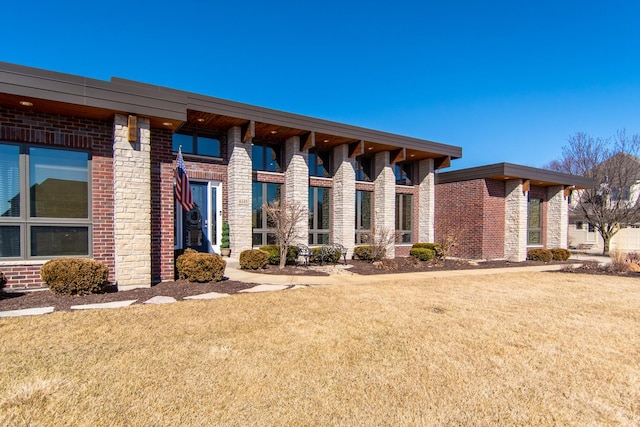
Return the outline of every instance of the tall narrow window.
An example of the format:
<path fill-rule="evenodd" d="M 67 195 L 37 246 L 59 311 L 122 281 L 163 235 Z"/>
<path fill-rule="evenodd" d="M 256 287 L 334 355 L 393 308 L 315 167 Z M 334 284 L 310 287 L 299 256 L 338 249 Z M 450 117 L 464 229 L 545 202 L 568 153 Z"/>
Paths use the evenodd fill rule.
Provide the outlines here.
<path fill-rule="evenodd" d="M 397 234 L 396 243 L 412 243 L 412 194 L 396 194 L 396 230 Z"/>
<path fill-rule="evenodd" d="M 259 246 L 276 244 L 275 234 L 273 232 L 273 225 L 269 220 L 263 208 L 264 203 L 265 205 L 280 199 L 281 189 L 281 184 L 257 182 L 253 182 L 252 189 L 252 226 L 253 230 L 252 239 L 252 246 Z"/>
<path fill-rule="evenodd" d="M 331 192 L 330 188 L 314 187 L 309 187 L 309 244 L 316 245 L 326 244 L 330 243 L 330 198 Z"/>
<path fill-rule="evenodd" d="M 542 199 L 530 198 L 528 202 L 528 245 L 542 245 Z"/>
<path fill-rule="evenodd" d="M 310 176 L 330 178 L 331 176 L 331 150 L 323 151 L 311 149 L 309 152 L 309 158 L 308 163 Z"/>
<path fill-rule="evenodd" d="M 358 190 L 356 193 L 355 234 L 355 244 L 365 244 L 369 242 L 371 234 L 372 218 L 372 191 L 362 191 Z"/>
<path fill-rule="evenodd" d="M 372 182 L 373 172 L 372 161 L 371 157 L 361 156 L 356 158 L 355 172 L 356 176 L 356 180 L 359 181 Z"/>

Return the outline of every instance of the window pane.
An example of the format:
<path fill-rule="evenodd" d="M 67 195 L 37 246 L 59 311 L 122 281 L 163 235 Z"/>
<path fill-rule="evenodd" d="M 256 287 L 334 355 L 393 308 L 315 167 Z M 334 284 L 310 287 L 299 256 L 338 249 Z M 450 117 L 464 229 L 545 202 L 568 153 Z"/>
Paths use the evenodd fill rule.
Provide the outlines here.
<path fill-rule="evenodd" d="M 88 153 L 39 148 L 30 148 L 30 198 L 31 202 L 30 217 L 67 218 L 88 218 Z"/>
<path fill-rule="evenodd" d="M 88 227 L 39 226 L 33 226 L 31 229 L 31 256 L 70 256 L 89 255 L 89 234 Z"/>
<path fill-rule="evenodd" d="M 539 231 L 529 231 L 528 234 L 528 244 L 535 245 L 537 245 L 542 244 L 541 237 L 541 232 Z"/>
<path fill-rule="evenodd" d="M 12 145 L 0 145 L 0 216 L 5 217 L 20 217 L 20 182 L 19 159 L 19 147 Z"/>
<path fill-rule="evenodd" d="M 281 184 L 278 184 L 270 183 L 268 184 L 267 185 L 267 203 L 275 202 L 276 201 L 280 199 L 280 196 Z"/>
<path fill-rule="evenodd" d="M 411 231 L 412 225 L 412 196 L 405 194 L 403 197 L 403 208 L 402 229 Z"/>
<path fill-rule="evenodd" d="M 281 164 L 280 151 L 279 147 L 265 146 L 265 155 L 267 162 L 266 167 L 266 171 L 275 172 L 281 172 Z"/>
<path fill-rule="evenodd" d="M 263 246 L 262 237 L 262 233 L 253 233 L 252 236 L 252 246 Z"/>
<path fill-rule="evenodd" d="M 262 228 L 263 224 L 262 216 L 262 211 L 263 197 L 262 193 L 263 188 L 263 184 L 259 182 L 253 182 L 252 187 L 252 228 Z"/>
<path fill-rule="evenodd" d="M 322 233 L 317 235 L 317 240 L 318 240 L 317 244 L 329 244 L 329 234 L 327 233 Z"/>
<path fill-rule="evenodd" d="M 264 170 L 265 166 L 264 157 L 264 147 L 259 145 L 252 145 L 252 170 Z"/>
<path fill-rule="evenodd" d="M 20 257 L 20 226 L 0 226 L 0 258 L 7 257 Z"/>
<path fill-rule="evenodd" d="M 182 153 L 194 154 L 193 137 L 192 135 L 178 134 L 173 134 L 172 141 L 172 149 L 174 152 L 178 152 L 180 146 L 182 146 Z"/>
<path fill-rule="evenodd" d="M 318 221 L 318 227 L 321 229 L 330 229 L 330 188 L 324 188 L 319 190 L 319 200 L 321 200 L 320 209 L 321 207 L 321 215 Z"/>
<path fill-rule="evenodd" d="M 220 142 L 218 139 L 205 137 L 198 137 L 197 142 L 197 154 L 200 155 L 216 157 L 220 157 Z"/>
<path fill-rule="evenodd" d="M 367 230 L 371 228 L 371 198 L 372 192 L 368 191 L 357 191 L 356 196 L 356 204 L 357 202 L 356 211 L 356 228 L 358 229 Z"/>
<path fill-rule="evenodd" d="M 533 229 L 541 227 L 541 199 L 530 199 L 528 205 L 528 224 L 529 228 L 533 228 Z"/>

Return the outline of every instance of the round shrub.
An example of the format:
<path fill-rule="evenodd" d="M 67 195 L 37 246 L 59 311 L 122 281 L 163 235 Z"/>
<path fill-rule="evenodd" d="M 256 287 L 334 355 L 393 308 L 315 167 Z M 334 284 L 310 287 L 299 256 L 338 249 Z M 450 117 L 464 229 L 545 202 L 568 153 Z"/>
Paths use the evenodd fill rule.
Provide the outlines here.
<path fill-rule="evenodd" d="M 184 253 L 177 258 L 176 265 L 180 279 L 185 279 L 191 282 L 198 282 L 202 283 L 211 282 L 217 282 L 222 280 L 226 266 L 226 262 L 220 255 L 198 252 L 192 249 L 186 249 Z"/>
<path fill-rule="evenodd" d="M 85 295 L 102 292 L 108 284 L 108 268 L 102 263 L 93 259 L 83 258 L 59 258 L 47 262 L 41 267 L 40 274 L 43 281 L 53 293 L 65 295 Z"/>
<path fill-rule="evenodd" d="M 332 247 L 324 246 L 326 247 L 317 247 L 311 248 L 311 255 L 310 260 L 312 263 L 321 264 L 322 262 L 327 263 L 336 263 L 340 261 L 342 254 L 340 250 Z"/>
<path fill-rule="evenodd" d="M 259 250 L 266 251 L 269 255 L 269 265 L 280 265 L 280 245 L 267 245 L 259 247 Z M 287 254 L 287 264 L 295 264 L 297 256 L 297 248 L 294 244 L 294 246 L 289 246 Z"/>
<path fill-rule="evenodd" d="M 436 251 L 432 249 L 424 248 L 415 248 L 415 247 L 410 250 L 410 256 L 416 257 L 422 261 L 427 261 L 432 259 L 436 257 Z"/>
<path fill-rule="evenodd" d="M 367 261 L 371 260 L 371 254 L 372 250 L 370 246 L 356 246 L 354 249 L 354 257 L 361 260 L 367 260 Z"/>
<path fill-rule="evenodd" d="M 436 243 L 416 243 L 412 245 L 412 249 L 429 249 L 435 252 L 435 257 L 440 258 L 442 258 L 443 255 L 442 246 Z"/>
<path fill-rule="evenodd" d="M 554 249 L 549 249 L 552 254 L 552 259 L 554 260 L 561 261 L 565 261 L 569 259 L 572 253 L 568 250 L 563 248 L 552 248 Z"/>
<path fill-rule="evenodd" d="M 252 249 L 248 250 L 242 251 L 239 257 L 239 264 L 242 269 L 247 269 L 256 270 L 266 268 L 267 264 L 269 264 L 270 254 L 266 251 L 259 249 Z"/>
<path fill-rule="evenodd" d="M 534 249 L 530 249 L 527 254 L 527 258 L 528 260 L 548 262 L 552 261 L 553 255 L 551 251 L 546 249 L 538 248 Z"/>

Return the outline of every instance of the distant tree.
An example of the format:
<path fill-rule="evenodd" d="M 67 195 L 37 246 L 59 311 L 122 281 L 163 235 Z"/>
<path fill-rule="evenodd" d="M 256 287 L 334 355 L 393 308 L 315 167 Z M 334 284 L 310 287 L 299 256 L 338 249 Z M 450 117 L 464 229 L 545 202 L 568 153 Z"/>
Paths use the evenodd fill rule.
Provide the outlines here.
<path fill-rule="evenodd" d="M 309 211 L 299 201 L 290 201 L 285 204 L 280 203 L 280 199 L 263 205 L 263 209 L 267 216 L 270 227 L 273 227 L 273 233 L 275 234 L 276 240 L 280 248 L 280 263 L 279 268 L 284 268 L 287 259 L 288 249 L 298 240 L 305 238 L 299 231 L 298 224 L 304 221 L 308 221 Z"/>
<path fill-rule="evenodd" d="M 604 139 L 592 137 L 583 132 L 579 132 L 570 137 L 567 145 L 562 148 L 562 157 L 553 161 L 545 167 L 557 171 L 582 176 L 592 179 L 594 187 L 574 192 L 576 198 L 572 203 L 573 213 L 584 217 L 598 232 L 604 241 L 603 254 L 608 254 L 612 238 L 621 228 L 638 222 L 640 211 L 638 184 L 640 177 L 640 160 L 638 156 L 640 148 L 640 135 L 629 136 L 623 130 L 618 132 L 611 138 Z"/>

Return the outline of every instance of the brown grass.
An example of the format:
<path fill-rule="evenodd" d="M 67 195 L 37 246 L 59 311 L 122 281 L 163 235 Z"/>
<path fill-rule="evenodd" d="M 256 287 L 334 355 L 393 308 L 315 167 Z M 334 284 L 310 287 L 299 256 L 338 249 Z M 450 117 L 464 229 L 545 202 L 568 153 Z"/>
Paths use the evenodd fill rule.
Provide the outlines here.
<path fill-rule="evenodd" d="M 261 425 L 631 425 L 640 424 L 640 283 L 637 279 L 553 273 L 499 275 L 427 280 L 422 282 L 318 287 L 265 294 L 239 295 L 224 299 L 91 312 L 59 313 L 38 317 L 0 320 L 0 425 L 94 426 Z"/>

